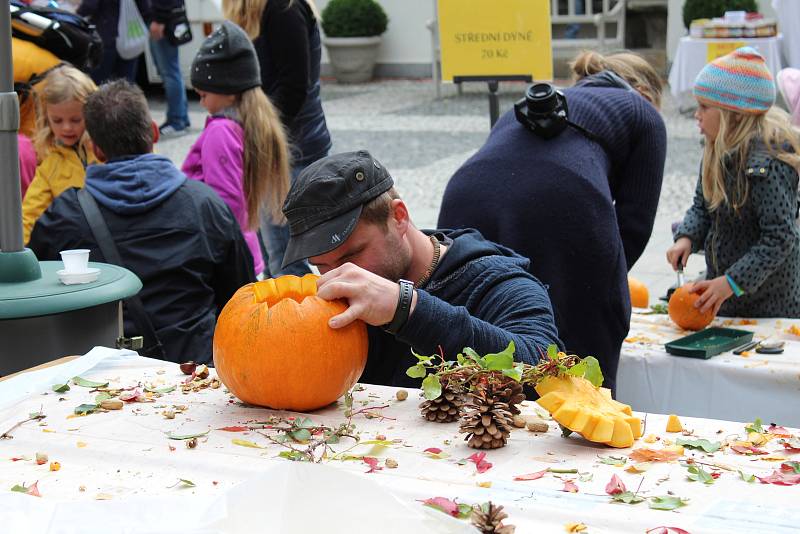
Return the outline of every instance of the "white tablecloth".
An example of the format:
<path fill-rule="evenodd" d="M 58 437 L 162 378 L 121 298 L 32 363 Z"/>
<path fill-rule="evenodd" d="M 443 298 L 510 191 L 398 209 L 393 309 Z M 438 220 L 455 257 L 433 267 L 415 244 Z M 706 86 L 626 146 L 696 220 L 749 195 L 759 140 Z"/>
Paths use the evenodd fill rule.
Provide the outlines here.
<path fill-rule="evenodd" d="M 669 75 L 669 82 L 672 95 L 676 97 L 691 91 L 696 77 L 707 62 L 707 45 L 712 42 L 743 42 L 759 51 L 765 57 L 767 65 L 774 76 L 782 69 L 781 50 L 781 42 L 783 37 L 779 35 L 778 37 L 750 39 L 741 38 L 735 39 L 698 39 L 686 36 L 680 39 L 677 51 Z"/>
<path fill-rule="evenodd" d="M 617 377 L 617 398 L 642 411 L 667 414 L 674 413 L 708 418 L 745 421 L 757 418 L 783 425 L 800 426 L 800 337 L 787 333 L 787 328 L 799 321 L 759 319 L 756 325 L 742 325 L 740 320 L 717 319 L 713 324 L 757 332 L 754 339 L 785 340 L 785 353 L 776 355 L 759 354 L 750 350 L 749 355 L 737 356 L 727 352 L 706 360 L 669 355 L 663 344 L 690 333 L 679 330 L 666 315 L 645 315 L 633 313 L 629 336 L 623 345 Z"/>
<path fill-rule="evenodd" d="M 584 523 L 590 533 L 643 532 L 666 524 L 696 533 L 795 532 L 800 522 L 800 487 L 744 482 L 736 470 L 763 477 L 780 468 L 781 460 L 799 459 L 774 439 L 765 445 L 773 461 L 723 450 L 711 455 L 686 449 L 683 459 L 694 458 L 720 477 L 711 485 L 688 481 L 686 467 L 677 462 L 653 463 L 646 472 L 625 471 L 633 462 L 630 449 L 612 449 L 572 437 L 564 440 L 552 421 L 546 435 L 515 429 L 506 448 L 488 451 L 484 460 L 493 465 L 482 473 L 468 457 L 476 452 L 465 445 L 457 423 L 439 424 L 424 421 L 418 413 L 418 391 L 411 390 L 407 401 L 396 401 L 394 388 L 370 386 L 354 393 L 354 409 L 386 406 L 372 411 L 385 417 L 368 419 L 362 413 L 352 419 L 362 440 L 382 440 L 389 445 L 357 445 L 345 438 L 335 449 L 357 459 L 342 461 L 330 458 L 321 464 L 296 463 L 277 456 L 284 449 L 255 431 L 233 432 L 222 429 L 293 414 L 240 405 L 220 387 L 182 395 L 179 389 L 145 403 L 126 404 L 122 410 L 70 418 L 77 405 L 93 401 L 95 393 L 75 385 L 67 393 L 55 394 L 50 387 L 76 375 L 121 386 L 153 383 L 159 387 L 178 384 L 184 377 L 175 365 L 104 348 L 98 350 L 75 362 L 0 383 L 0 434 L 32 412 L 43 410 L 46 420 L 26 423 L 12 431 L 12 439 L 0 440 L 0 515 L 3 533 L 79 533 L 194 534 L 260 532 L 301 533 L 415 532 L 448 533 L 467 532 L 467 524 L 421 505 L 423 499 L 443 497 L 465 503 L 495 502 L 504 506 L 519 533 L 563 533 L 568 523 Z M 674 513 L 650 509 L 647 502 L 631 505 L 612 503 L 604 488 L 614 474 L 630 489 L 647 498 L 672 494 L 690 500 Z M 718 441 L 734 435 L 744 436 L 743 424 L 687 418 L 682 423 L 695 437 Z M 645 430 L 662 440 L 653 443 L 637 442 L 634 446 L 660 449 L 664 440 L 682 436 L 665 432 L 665 416 L 648 415 Z M 345 421 L 341 403 L 309 415 L 317 423 L 335 426 Z M 166 433 L 186 434 L 209 431 L 192 450 Z M 8 490 L 13 486 L 37 482 L 41 499 Z M 549 469 L 578 471 L 573 473 L 547 472 L 538 480 L 515 481 L 513 477 Z M 37 451 L 62 464 L 57 472 L 33 461 Z M 371 474 L 359 455 L 377 458 L 381 469 Z M 185 405 L 187 410 L 168 420 L 161 412 L 175 405 Z M 609 456 L 622 457 L 621 467 L 600 462 Z M 578 493 L 563 492 L 567 479 L 576 484 Z M 527 402 L 522 411 L 532 414 L 538 407 Z M 387 457 L 397 461 L 396 469 L 385 465 Z M 442 449 L 434 456 L 424 451 L 429 448 Z"/>
<path fill-rule="evenodd" d="M 800 25 L 800 1 L 796 0 L 773 0 L 772 4 L 777 14 L 779 26 L 786 29 L 783 33 L 782 49 L 784 54 L 785 67 L 800 68 L 800 34 L 797 30 Z"/>

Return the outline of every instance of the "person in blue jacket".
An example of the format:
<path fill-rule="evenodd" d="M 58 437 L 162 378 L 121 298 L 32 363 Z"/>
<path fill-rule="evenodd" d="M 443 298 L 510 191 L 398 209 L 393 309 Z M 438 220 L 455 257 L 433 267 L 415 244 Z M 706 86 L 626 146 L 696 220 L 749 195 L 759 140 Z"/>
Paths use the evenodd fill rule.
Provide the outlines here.
<path fill-rule="evenodd" d="M 515 342 L 515 360 L 535 364 L 551 343 L 561 347 L 547 292 L 540 282 L 527 272 L 528 261 L 506 248 L 486 240 L 475 230 L 444 231 L 416 229 L 406 206 L 394 190 L 392 176 L 367 150 L 327 156 L 306 168 L 293 184 L 283 208 L 291 231 L 284 263 L 306 258 L 319 269 L 318 296 L 328 300 L 347 299 L 349 308 L 329 321 L 331 328 L 340 328 L 359 318 L 369 325 L 369 355 L 362 382 L 396 386 L 419 387 L 421 380 L 408 377 L 405 371 L 416 362 L 412 349 L 419 354 L 434 354 L 440 346 L 446 358 L 452 359 L 467 346 L 482 354 L 498 352 Z"/>
<path fill-rule="evenodd" d="M 572 63 L 576 84 L 563 92 L 568 108 L 568 119 L 577 124 L 548 139 L 534 133 L 510 111 L 495 124 L 484 146 L 455 173 L 445 189 L 438 221 L 438 228 L 476 228 L 488 239 L 511 248 L 531 260 L 530 272 L 548 286 L 558 330 L 567 350 L 580 356 L 594 356 L 599 360 L 607 387 L 613 390 L 622 342 L 628 333 L 631 309 L 627 274 L 644 250 L 652 230 L 661 188 L 666 150 L 666 129 L 659 112 L 662 79 L 644 59 L 627 52 L 604 57 L 596 52 L 584 52 Z"/>

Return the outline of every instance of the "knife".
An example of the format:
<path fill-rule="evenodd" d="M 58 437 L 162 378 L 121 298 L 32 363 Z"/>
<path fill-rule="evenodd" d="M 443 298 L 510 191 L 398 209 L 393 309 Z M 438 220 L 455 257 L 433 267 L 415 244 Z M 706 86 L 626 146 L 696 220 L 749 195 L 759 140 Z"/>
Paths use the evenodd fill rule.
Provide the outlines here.
<path fill-rule="evenodd" d="M 756 341 L 752 341 L 740 346 L 736 348 L 732 351 L 734 355 L 740 355 L 747 351 L 752 349 L 758 345 L 761 341 L 757 340 Z"/>

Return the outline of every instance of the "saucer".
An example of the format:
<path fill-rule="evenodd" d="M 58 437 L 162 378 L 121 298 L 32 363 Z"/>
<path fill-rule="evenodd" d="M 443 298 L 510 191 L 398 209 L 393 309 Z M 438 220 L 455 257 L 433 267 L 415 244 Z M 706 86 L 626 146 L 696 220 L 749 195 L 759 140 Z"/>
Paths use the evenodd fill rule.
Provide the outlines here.
<path fill-rule="evenodd" d="M 66 285 L 91 283 L 95 281 L 99 278 L 100 272 L 100 268 L 88 268 L 86 271 L 78 273 L 69 273 L 64 270 L 59 270 L 55 273 L 58 275 L 61 282 Z"/>

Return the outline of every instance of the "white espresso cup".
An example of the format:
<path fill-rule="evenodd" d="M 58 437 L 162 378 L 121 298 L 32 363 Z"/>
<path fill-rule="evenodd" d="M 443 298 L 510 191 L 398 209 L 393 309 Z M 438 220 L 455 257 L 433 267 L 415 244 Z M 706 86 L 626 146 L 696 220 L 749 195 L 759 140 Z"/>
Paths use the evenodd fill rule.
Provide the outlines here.
<path fill-rule="evenodd" d="M 61 257 L 64 265 L 64 271 L 70 274 L 85 273 L 88 269 L 88 264 L 90 249 L 74 249 L 72 250 L 65 250 L 60 252 Z"/>

